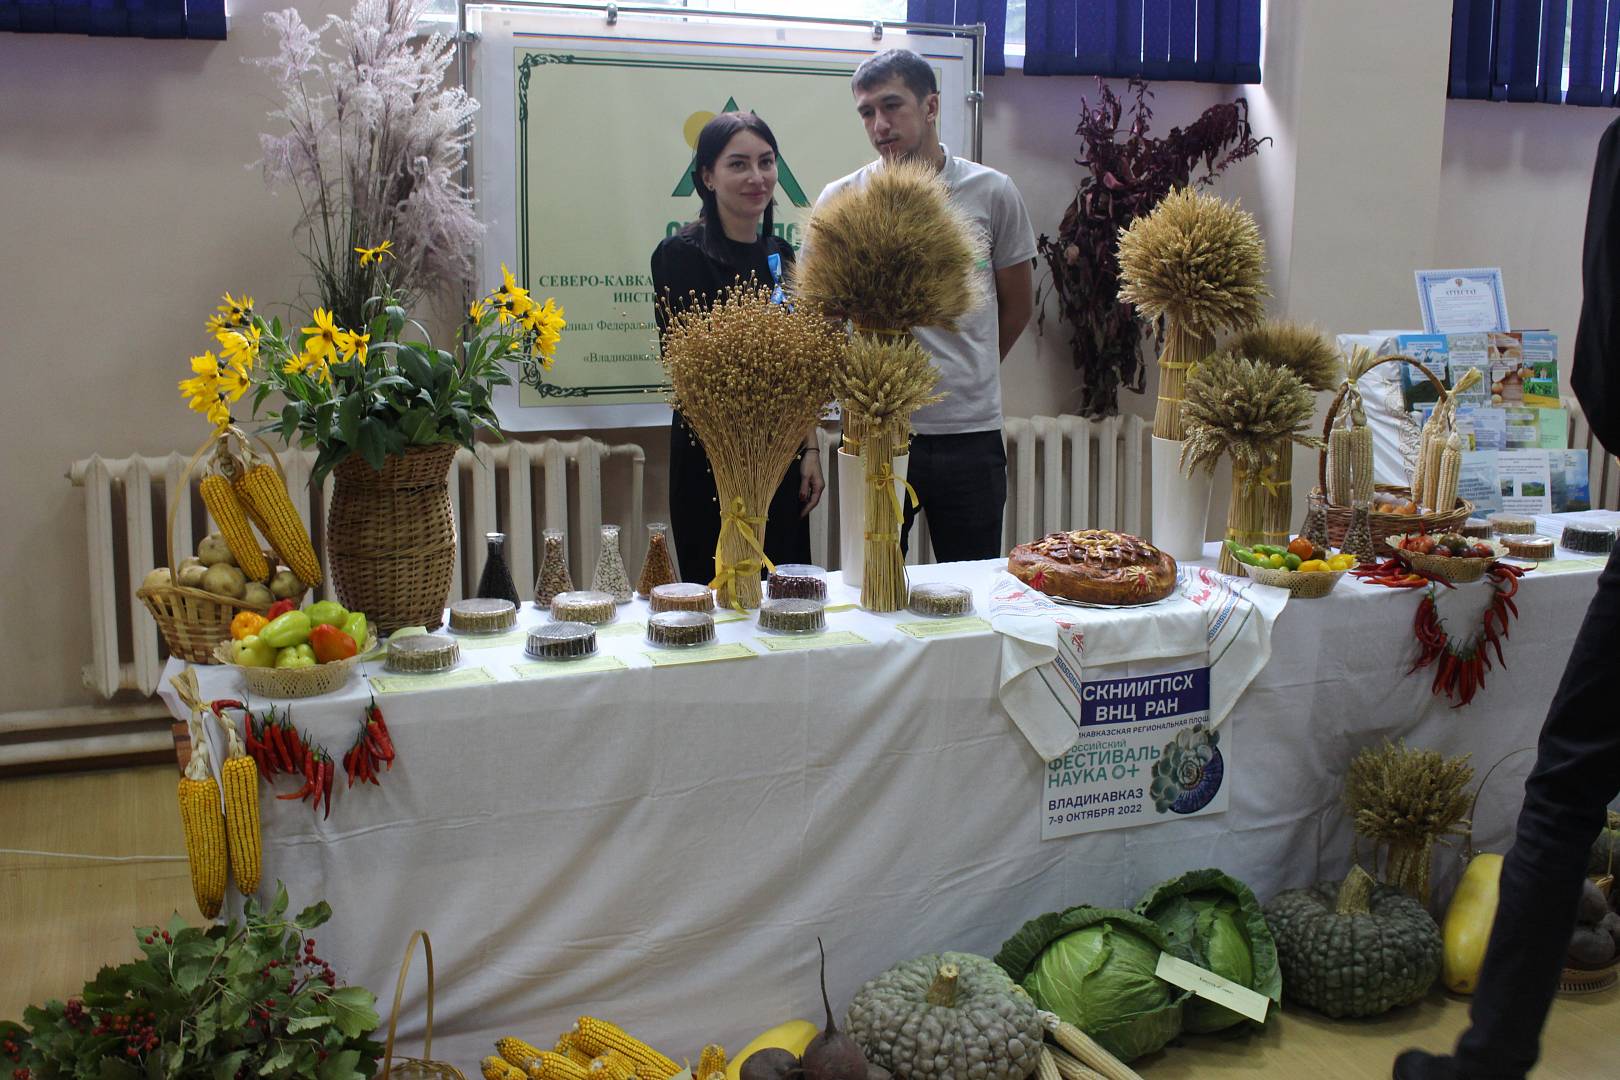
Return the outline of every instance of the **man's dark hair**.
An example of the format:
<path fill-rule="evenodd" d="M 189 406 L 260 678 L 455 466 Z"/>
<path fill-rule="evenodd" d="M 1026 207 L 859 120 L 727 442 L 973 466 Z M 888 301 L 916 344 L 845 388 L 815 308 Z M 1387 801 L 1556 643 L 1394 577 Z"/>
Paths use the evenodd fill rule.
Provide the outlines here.
<path fill-rule="evenodd" d="M 924 58 L 909 49 L 890 49 L 870 57 L 859 66 L 852 78 L 852 88 L 864 91 L 898 77 L 920 102 L 929 95 L 939 92 L 933 68 Z"/>

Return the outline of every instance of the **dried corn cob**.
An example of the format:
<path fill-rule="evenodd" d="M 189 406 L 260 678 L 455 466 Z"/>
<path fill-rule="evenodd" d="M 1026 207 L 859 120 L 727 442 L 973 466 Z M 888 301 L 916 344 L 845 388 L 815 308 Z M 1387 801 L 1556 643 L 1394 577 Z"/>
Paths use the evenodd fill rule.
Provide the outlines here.
<path fill-rule="evenodd" d="M 1038 1015 L 1043 1025 L 1062 1049 L 1070 1053 L 1084 1065 L 1095 1070 L 1106 1080 L 1141 1080 L 1140 1076 L 1121 1062 L 1077 1027 L 1062 1020 L 1054 1014 L 1043 1010 Z"/>
<path fill-rule="evenodd" d="M 199 490 L 204 503 L 223 536 L 238 566 L 249 580 L 262 582 L 268 579 L 270 570 L 243 507 L 229 481 L 219 474 L 210 474 L 201 481 Z"/>
<path fill-rule="evenodd" d="M 701 1052 L 698 1065 L 694 1071 L 694 1080 L 709 1080 L 716 1073 L 724 1073 L 728 1064 L 727 1056 L 723 1047 L 717 1044 L 709 1044 L 704 1046 Z"/>
<path fill-rule="evenodd" d="M 209 768 L 208 746 L 205 740 L 194 739 L 190 761 L 178 787 L 177 795 L 183 826 L 194 896 L 202 915 L 210 920 L 219 914 L 225 894 L 227 867 L 227 841 L 219 787 Z"/>
<path fill-rule="evenodd" d="M 588 1071 L 593 1080 L 634 1080 L 637 1076 L 636 1066 L 622 1053 L 615 1051 L 610 1051 L 592 1060 Z"/>
<path fill-rule="evenodd" d="M 1462 447 L 1462 440 L 1459 434 L 1453 433 L 1449 438 L 1441 455 L 1436 478 L 1434 510 L 1438 512 L 1445 512 L 1452 509 L 1456 501 L 1460 478 Z"/>
<path fill-rule="evenodd" d="M 612 1023 L 588 1016 L 580 1016 L 574 1029 L 581 1037 L 578 1043 L 582 1048 L 600 1055 L 610 1051 L 617 1051 L 629 1059 L 641 1080 L 663 1080 L 681 1071 L 681 1067 L 671 1059 L 625 1032 Z"/>
<path fill-rule="evenodd" d="M 268 464 L 258 463 L 235 481 L 235 490 L 244 505 L 266 529 L 266 536 L 282 560 L 304 584 L 311 587 L 321 584 L 321 570 L 307 530 L 300 519 L 280 476 Z"/>
<path fill-rule="evenodd" d="M 528 1070 L 539 1058 L 543 1051 L 524 1040 L 516 1037 L 504 1037 L 496 1041 L 495 1045 L 497 1052 L 503 1060 L 521 1069 Z"/>
<path fill-rule="evenodd" d="M 547 1051 L 542 1051 L 525 1067 L 530 1080 L 592 1080 L 593 1076 L 586 1067 L 579 1064 L 566 1056 Z"/>
<path fill-rule="evenodd" d="M 255 892 L 261 879 L 262 859 L 259 795 L 259 775 L 256 763 L 247 753 L 234 725 L 220 717 L 220 722 L 227 734 L 228 747 L 226 759 L 221 768 L 221 782 L 224 794 L 226 831 L 230 868 L 240 892 L 245 896 Z"/>
<path fill-rule="evenodd" d="M 1055 1047 L 1047 1046 L 1042 1049 L 1050 1056 L 1062 1080 L 1103 1080 L 1101 1074 L 1083 1064 L 1071 1055 Z"/>
<path fill-rule="evenodd" d="M 1063 1080 L 1049 1051 L 1043 1046 L 1038 1057 L 1036 1076 L 1037 1080 Z"/>
<path fill-rule="evenodd" d="M 528 1075 L 523 1069 L 516 1066 L 499 1056 L 486 1056 L 481 1063 L 481 1071 L 485 1080 L 527 1080 Z"/>
<path fill-rule="evenodd" d="M 566 1032 L 559 1038 L 554 1048 L 554 1052 L 565 1056 L 583 1067 L 588 1067 L 594 1056 L 576 1043 L 579 1037 L 576 1032 Z"/>

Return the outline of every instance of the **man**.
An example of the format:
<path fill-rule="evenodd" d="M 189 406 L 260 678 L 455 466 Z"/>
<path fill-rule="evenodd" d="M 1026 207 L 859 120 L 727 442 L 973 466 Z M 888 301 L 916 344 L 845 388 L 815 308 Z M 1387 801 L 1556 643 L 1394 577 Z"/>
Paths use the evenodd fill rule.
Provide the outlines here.
<path fill-rule="evenodd" d="M 1460 1037 L 1454 1057 L 1407 1050 L 1394 1062 L 1396 1080 L 1522 1080 L 1538 1057 L 1540 1035 L 1570 940 L 1589 850 L 1604 822 L 1605 808 L 1620 792 L 1620 727 L 1612 710 L 1620 685 L 1614 658 L 1620 654 L 1620 550 L 1610 554 L 1540 735 L 1536 762 L 1527 781 L 1515 841 L 1503 864 L 1498 909 L 1471 1012 L 1471 1027 Z M 1620 451 L 1620 210 L 1620 120 L 1611 124 L 1600 141 L 1589 203 L 1583 259 L 1583 305 L 1576 338 L 1571 382 L 1595 435 L 1610 453 Z"/>
<path fill-rule="evenodd" d="M 817 203 L 864 179 L 887 161 L 916 160 L 938 169 L 956 204 L 967 213 L 982 236 L 986 255 L 978 270 L 990 301 L 960 320 L 957 332 L 917 327 L 915 336 L 939 368 L 945 400 L 916 412 L 907 477 L 927 515 L 935 557 L 942 562 L 989 558 L 1002 554 L 1002 518 L 1006 494 L 1006 458 L 1003 444 L 999 365 L 1027 325 L 1033 310 L 1033 264 L 1037 244 L 1023 201 L 1009 177 L 995 170 L 953 155 L 938 140 L 940 96 L 932 67 L 916 53 L 896 48 L 868 58 L 851 80 L 855 106 L 881 159 L 827 186 Z M 908 503 L 901 542 L 905 546 L 916 511 Z"/>

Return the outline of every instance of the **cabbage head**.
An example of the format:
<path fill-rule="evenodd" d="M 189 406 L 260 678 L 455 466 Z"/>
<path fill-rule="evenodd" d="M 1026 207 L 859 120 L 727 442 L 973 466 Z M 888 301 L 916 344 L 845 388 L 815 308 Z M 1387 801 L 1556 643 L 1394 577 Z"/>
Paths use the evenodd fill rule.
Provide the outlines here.
<path fill-rule="evenodd" d="M 1184 992 L 1155 976 L 1160 951 L 1168 951 L 1169 941 L 1155 923 L 1132 912 L 1083 905 L 1030 920 L 1004 944 L 994 960 L 1031 994 L 1038 1005 L 1085 1032 L 1124 1063 L 1162 1048 L 1181 1031 Z"/>
<path fill-rule="evenodd" d="M 1248 886 L 1214 868 L 1189 872 L 1149 889 L 1134 909 L 1157 924 L 1167 937 L 1171 954 L 1266 996 L 1276 1003 L 1281 1001 L 1283 983 L 1275 945 L 1261 906 Z M 1195 996 L 1186 1002 L 1184 1024 L 1187 1032 L 1206 1033 L 1221 1031 L 1246 1021 L 1239 1013 Z"/>

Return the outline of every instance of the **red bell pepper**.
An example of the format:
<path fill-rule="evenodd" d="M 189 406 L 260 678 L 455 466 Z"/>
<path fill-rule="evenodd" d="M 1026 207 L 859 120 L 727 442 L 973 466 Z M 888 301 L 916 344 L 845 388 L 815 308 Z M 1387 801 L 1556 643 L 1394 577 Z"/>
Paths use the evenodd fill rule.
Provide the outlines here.
<path fill-rule="evenodd" d="M 339 627 L 320 623 L 311 629 L 309 642 L 319 663 L 327 663 L 351 658 L 357 653 L 357 647 L 353 639 Z"/>
<path fill-rule="evenodd" d="M 272 621 L 281 615 L 297 609 L 296 603 L 289 599 L 281 599 L 272 604 L 265 616 L 267 621 Z"/>

